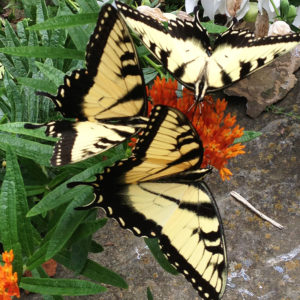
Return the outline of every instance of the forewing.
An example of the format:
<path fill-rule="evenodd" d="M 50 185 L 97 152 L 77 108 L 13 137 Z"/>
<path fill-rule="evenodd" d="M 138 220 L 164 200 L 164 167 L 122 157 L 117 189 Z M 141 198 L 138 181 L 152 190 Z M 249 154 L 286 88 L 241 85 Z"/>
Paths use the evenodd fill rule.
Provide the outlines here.
<path fill-rule="evenodd" d="M 219 37 L 216 41 L 215 48 L 212 55 L 209 60 L 207 67 L 206 74 L 209 90 L 218 89 L 222 88 L 250 74 L 268 64 L 281 55 L 289 51 L 300 43 L 300 34 L 298 33 L 291 34 L 280 36 L 272 36 L 261 38 L 255 38 L 254 34 L 247 31 L 228 30 Z"/>
<path fill-rule="evenodd" d="M 92 122 L 99 121 L 126 118 L 142 114 L 144 115 L 146 111 L 146 98 L 144 82 L 136 51 L 128 30 L 124 22 L 115 8 L 110 5 L 105 5 L 99 13 L 98 22 L 87 46 L 86 51 L 86 61 L 87 69 L 77 70 L 73 72 L 70 76 L 65 76 L 64 85 L 60 86 L 56 97 L 51 97 L 58 109 L 66 117 L 77 118 L 80 120 L 87 120 Z"/>
<path fill-rule="evenodd" d="M 152 110 L 147 126 L 140 137 L 133 152 L 132 161 L 137 161 L 135 167 L 126 172 L 124 181 L 127 183 L 133 183 L 143 181 L 156 180 L 163 177 L 173 175 L 188 170 L 197 169 L 201 165 L 203 154 L 203 150 L 202 143 L 197 133 L 185 115 L 176 109 L 165 106 L 155 106 Z"/>
<path fill-rule="evenodd" d="M 199 79 L 200 75 L 203 71 L 208 57 L 209 47 L 209 39 L 206 31 L 201 25 L 197 18 L 195 22 L 185 21 L 178 19 L 169 21 L 168 30 L 165 29 L 163 25 L 154 19 L 141 13 L 137 10 L 135 10 L 123 3 L 116 1 L 117 6 L 129 26 L 139 37 L 145 45 L 170 73 L 171 73 L 183 84 L 194 90 L 194 85 Z"/>

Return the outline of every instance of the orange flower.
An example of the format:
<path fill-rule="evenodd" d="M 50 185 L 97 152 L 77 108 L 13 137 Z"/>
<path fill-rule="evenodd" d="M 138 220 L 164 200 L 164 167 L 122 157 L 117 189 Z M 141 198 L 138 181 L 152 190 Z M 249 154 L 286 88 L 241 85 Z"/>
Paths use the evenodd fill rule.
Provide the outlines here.
<path fill-rule="evenodd" d="M 10 252 L 5 251 L 2 255 L 3 262 L 6 264 L 2 265 L 4 266 L 0 265 L 0 300 L 10 300 L 11 296 L 15 296 L 20 299 L 20 293 L 18 285 L 18 277 L 16 271 L 14 274 L 12 271 L 12 262 L 14 258 L 13 250 L 8 251 Z"/>
<path fill-rule="evenodd" d="M 205 168 L 209 165 L 213 166 L 218 169 L 222 180 L 229 180 L 232 175 L 231 171 L 225 167 L 229 159 L 245 152 L 243 150 L 245 146 L 239 143 L 232 145 L 235 139 L 241 137 L 244 129 L 237 125 L 233 128 L 237 118 L 229 113 L 224 117 L 227 104 L 225 99 L 214 102 L 213 98 L 209 96 L 205 96 L 204 101 L 199 104 L 195 104 L 194 100 L 194 96 L 188 89 L 183 89 L 182 94 L 182 98 L 178 98 L 176 94 L 177 82 L 169 80 L 167 83 L 165 79 L 157 77 L 151 89 L 147 89 L 148 96 L 151 97 L 153 105 L 162 104 L 177 108 L 187 115 L 190 120 L 197 131 L 202 141 L 204 149 L 204 155 L 201 167 Z"/>
<path fill-rule="evenodd" d="M 131 140 L 128 144 L 128 146 L 132 148 L 133 149 L 135 147 L 137 140 L 138 139 L 133 137 L 129 139 Z"/>

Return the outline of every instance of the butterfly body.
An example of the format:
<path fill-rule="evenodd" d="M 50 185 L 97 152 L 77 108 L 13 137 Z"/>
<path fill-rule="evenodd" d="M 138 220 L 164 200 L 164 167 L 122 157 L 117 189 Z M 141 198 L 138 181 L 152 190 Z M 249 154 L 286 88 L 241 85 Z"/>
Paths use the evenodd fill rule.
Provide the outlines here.
<path fill-rule="evenodd" d="M 262 38 L 256 38 L 253 33 L 246 30 L 235 30 L 231 28 L 226 31 L 217 38 L 213 47 L 211 47 L 208 34 L 205 28 L 203 28 L 200 22 L 200 12 L 196 11 L 194 21 L 184 21 L 177 18 L 169 21 L 167 31 L 162 24 L 152 18 L 141 13 L 116 0 L 117 7 L 128 24 L 150 51 L 175 78 L 187 87 L 195 91 L 195 97 L 196 101 L 201 101 L 207 91 L 213 91 L 221 89 L 246 76 L 268 64 L 281 55 L 289 51 L 300 43 L 300 34 L 296 33 L 280 36 L 270 36 Z"/>

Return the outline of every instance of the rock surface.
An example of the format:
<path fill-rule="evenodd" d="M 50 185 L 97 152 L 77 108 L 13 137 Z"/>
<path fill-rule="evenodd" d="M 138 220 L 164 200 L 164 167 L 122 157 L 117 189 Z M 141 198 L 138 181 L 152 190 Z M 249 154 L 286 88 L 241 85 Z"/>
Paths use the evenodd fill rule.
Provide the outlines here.
<path fill-rule="evenodd" d="M 295 86 L 297 81 L 296 77 L 293 73 L 300 68 L 300 45 L 290 52 L 280 57 L 268 65 L 225 89 L 224 91 L 226 95 L 243 97 L 247 98 L 247 114 L 251 117 L 256 117 L 264 111 L 266 107 L 277 102 L 285 97 L 291 89 Z"/>

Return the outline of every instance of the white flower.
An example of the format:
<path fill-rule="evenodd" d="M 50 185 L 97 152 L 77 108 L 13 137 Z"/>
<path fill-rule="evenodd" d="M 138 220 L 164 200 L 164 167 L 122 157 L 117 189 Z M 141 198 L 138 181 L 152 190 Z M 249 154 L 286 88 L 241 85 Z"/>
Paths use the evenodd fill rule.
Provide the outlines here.
<path fill-rule="evenodd" d="M 289 25 L 286 22 L 282 21 L 276 21 L 269 27 L 268 36 L 283 35 L 291 33 L 291 29 Z"/>
<path fill-rule="evenodd" d="M 198 2 L 198 0 L 185 0 L 185 9 L 187 13 L 191 13 L 195 10 L 194 9 Z"/>
<path fill-rule="evenodd" d="M 263 9 L 265 9 L 267 12 L 269 19 L 269 20 L 273 21 L 276 16 L 276 13 L 274 8 L 272 4 L 269 0 L 258 0 L 258 9 L 261 14 L 263 13 Z M 280 0 L 273 0 L 275 6 L 278 8 L 280 7 Z"/>
<path fill-rule="evenodd" d="M 299 28 L 300 26 L 300 5 L 297 9 L 296 17 L 295 18 L 293 22 L 293 25 Z"/>
<path fill-rule="evenodd" d="M 226 12 L 226 2 L 223 0 L 201 0 L 201 3 L 204 10 L 204 17 L 208 15 L 209 19 L 214 20 L 214 16 L 218 13 L 225 14 Z"/>
<path fill-rule="evenodd" d="M 215 15 L 219 13 L 221 14 L 225 14 L 229 17 L 236 17 L 237 19 L 241 19 L 247 12 L 249 9 L 249 0 L 225 0 L 227 1 L 221 0 L 201 0 L 201 3 L 203 7 L 204 11 L 204 16 L 208 16 L 211 20 L 213 20 Z M 187 3 L 188 0 L 186 0 Z"/>
<path fill-rule="evenodd" d="M 238 20 L 245 16 L 248 11 L 250 6 L 249 1 L 250 0 L 227 0 L 226 3 L 226 12 L 227 16 L 236 17 Z"/>

